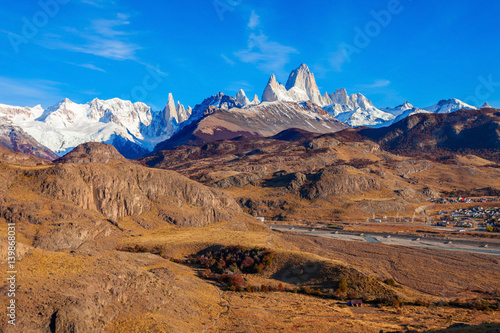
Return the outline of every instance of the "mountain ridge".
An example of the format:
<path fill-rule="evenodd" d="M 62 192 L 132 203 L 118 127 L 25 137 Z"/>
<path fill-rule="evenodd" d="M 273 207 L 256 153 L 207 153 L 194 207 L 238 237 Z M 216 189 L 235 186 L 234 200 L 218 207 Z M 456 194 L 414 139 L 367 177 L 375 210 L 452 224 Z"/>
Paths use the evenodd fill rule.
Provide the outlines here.
<path fill-rule="evenodd" d="M 327 112 L 336 119 L 352 127 L 382 127 L 391 125 L 411 115 L 421 113 L 448 113 L 463 109 L 478 109 L 455 98 L 439 100 L 435 105 L 422 108 L 415 107 L 407 101 L 393 108 L 378 108 L 361 93 L 348 94 L 345 88 L 337 89 L 332 93 L 325 92 L 322 96 L 317 84 L 314 75 L 306 64 L 302 64 L 291 72 L 285 85 L 279 83 L 273 73 L 262 93 L 262 102 L 256 94 L 251 101 L 241 88 L 234 97 L 219 93 L 208 98 L 193 108 L 184 106 L 169 93 L 166 105 L 162 110 L 156 111 L 144 103 L 127 101 L 116 98 L 105 100 L 95 99 L 83 104 L 74 103 L 67 98 L 45 109 L 38 105 L 34 107 L 19 107 L 0 104 L 0 118 L 8 120 L 31 136 L 42 146 L 46 147 L 60 156 L 82 143 L 96 141 L 114 145 L 125 157 L 133 159 L 143 156 L 154 150 L 157 145 L 167 140 L 193 122 L 200 120 L 206 113 L 218 109 L 228 110 L 234 108 L 262 111 L 272 102 L 296 103 L 298 105 L 309 102 Z M 235 133 L 252 136 L 256 129 L 245 128 L 242 121 Z M 298 124 L 292 121 L 288 125 L 315 131 L 308 123 Z M 485 102 L 484 108 L 492 107 Z M 288 124 L 284 116 L 283 125 Z"/>

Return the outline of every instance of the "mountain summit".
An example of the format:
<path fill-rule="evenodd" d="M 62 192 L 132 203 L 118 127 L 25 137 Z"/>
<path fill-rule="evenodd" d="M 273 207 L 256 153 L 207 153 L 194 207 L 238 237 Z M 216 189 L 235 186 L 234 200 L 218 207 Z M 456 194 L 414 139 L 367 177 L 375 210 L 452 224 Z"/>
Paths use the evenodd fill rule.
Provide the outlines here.
<path fill-rule="evenodd" d="M 290 102 L 304 102 L 309 101 L 322 107 L 335 117 L 349 125 L 354 126 L 379 126 L 384 124 L 388 121 L 394 119 L 394 115 L 385 112 L 374 107 L 371 101 L 361 94 L 353 94 L 349 96 L 344 88 L 335 90 L 335 93 L 321 95 L 314 76 L 311 72 L 306 64 L 301 64 L 298 68 L 292 71 L 285 86 L 277 82 L 275 75 L 271 76 L 265 89 L 262 98 L 262 102 L 273 102 L 277 101 Z"/>
<path fill-rule="evenodd" d="M 457 111 L 463 109 L 474 110 L 478 109 L 476 107 L 472 106 L 461 101 L 455 98 L 451 98 L 453 99 L 441 100 L 437 103 L 431 106 L 424 108 L 424 110 L 434 113 L 449 113 Z"/>
<path fill-rule="evenodd" d="M 301 64 L 301 66 L 293 71 L 291 73 L 286 84 L 285 88 L 289 91 L 295 88 L 300 90 L 305 91 L 310 100 L 314 103 L 320 105 L 322 104 L 321 99 L 321 95 L 318 87 L 315 80 L 314 74 L 310 72 L 309 67 L 305 64 Z"/>

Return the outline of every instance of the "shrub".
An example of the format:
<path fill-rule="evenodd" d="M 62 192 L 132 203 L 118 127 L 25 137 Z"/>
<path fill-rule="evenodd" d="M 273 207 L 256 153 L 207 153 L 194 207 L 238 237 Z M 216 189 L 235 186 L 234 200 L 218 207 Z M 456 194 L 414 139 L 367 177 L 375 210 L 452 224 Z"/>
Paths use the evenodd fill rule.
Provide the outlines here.
<path fill-rule="evenodd" d="M 241 270 L 243 271 L 247 269 L 248 268 L 253 267 L 255 262 L 253 258 L 246 256 L 241 263 Z"/>
<path fill-rule="evenodd" d="M 256 264 L 253 269 L 253 272 L 257 273 L 261 273 L 265 267 L 265 265 L 261 263 L 260 264 Z"/>
<path fill-rule="evenodd" d="M 400 306 L 400 302 L 395 298 L 393 298 L 392 302 L 394 303 L 392 304 L 394 307 L 398 307 Z"/>
<path fill-rule="evenodd" d="M 245 283 L 244 279 L 242 275 L 238 273 L 234 273 L 236 274 L 227 275 L 223 277 L 223 281 L 227 283 L 229 286 L 242 287 L 243 287 Z"/>
<path fill-rule="evenodd" d="M 348 286 L 347 282 L 345 278 L 341 277 L 339 280 L 338 287 L 339 288 L 341 292 L 347 292 L 348 288 Z"/>
<path fill-rule="evenodd" d="M 389 279 L 384 280 L 384 283 L 390 286 L 394 286 L 396 285 L 395 281 L 391 278 L 387 278 Z"/>

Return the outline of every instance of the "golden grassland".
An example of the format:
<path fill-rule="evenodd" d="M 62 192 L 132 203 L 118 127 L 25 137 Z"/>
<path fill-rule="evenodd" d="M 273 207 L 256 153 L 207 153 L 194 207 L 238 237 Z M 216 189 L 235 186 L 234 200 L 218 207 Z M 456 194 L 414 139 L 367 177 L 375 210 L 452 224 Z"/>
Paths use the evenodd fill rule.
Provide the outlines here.
<path fill-rule="evenodd" d="M 25 213 L 43 222 L 29 222 L 28 217 L 18 224 L 17 238 L 21 252 L 17 265 L 19 284 L 18 295 L 20 320 L 30 321 L 43 331 L 50 331 L 51 318 L 61 325 L 72 320 L 96 332 L 268 332 L 370 332 L 408 330 L 426 331 L 442 329 L 456 322 L 475 324 L 500 322 L 498 311 L 470 309 L 448 306 L 367 306 L 360 308 L 347 307 L 346 301 L 288 292 L 232 292 L 216 282 L 200 279 L 198 267 L 170 262 L 169 258 L 182 259 L 213 246 L 236 245 L 267 248 L 275 253 L 275 262 L 260 274 L 246 276 L 248 282 L 255 285 L 265 284 L 277 286 L 280 282 L 291 289 L 299 286 L 281 279 L 281 273 L 314 262 L 324 274 L 312 274 L 301 281 L 302 286 L 335 286 L 339 279 L 338 271 L 344 271 L 353 286 L 395 294 L 409 301 L 421 300 L 430 303 L 458 298 L 463 301 L 486 297 L 486 292 L 500 288 L 500 262 L 497 256 L 424 249 L 416 249 L 376 244 L 335 241 L 305 236 L 274 232 L 248 215 L 236 215 L 233 221 L 221 222 L 198 228 L 174 226 L 158 219 L 158 205 L 138 216 L 130 216 L 111 221 L 104 219 L 96 210 L 84 210 L 63 200 L 53 200 L 34 191 L 36 181 L 18 172 L 16 165 L 11 177 L 5 175 L 9 201 L 35 208 Z M 398 199 L 391 186 L 404 180 L 390 174 L 381 190 L 310 201 L 277 189 L 248 185 L 242 188 L 225 190 L 234 198 L 251 197 L 257 200 L 279 199 L 287 201 L 294 219 L 313 221 L 342 219 L 363 220 L 373 215 L 359 209 L 357 203 L 365 201 L 391 202 Z M 435 182 L 439 189 L 449 189 L 451 184 L 471 179 L 473 171 L 485 165 L 484 161 L 464 157 L 463 163 L 469 163 L 472 171 L 442 166 L 412 174 L 409 181 L 424 185 Z M 95 235 L 79 245 L 52 251 L 34 247 L 39 240 L 56 232 L 63 223 L 96 228 Z M 481 176 L 471 182 L 472 187 L 484 187 L 498 182 L 498 178 Z M 149 253 L 131 253 L 117 250 L 137 246 L 151 251 L 160 249 L 166 258 Z M 387 210 L 387 214 L 412 214 L 423 202 L 408 203 L 403 212 Z M 6 221 L 0 218 L 0 234 L 6 235 Z M 66 219 L 51 221 L 49 217 L 62 212 Z M 476 330 L 487 332 L 499 327 L 485 326 Z M 347 159 L 356 157 L 346 150 L 341 157 Z M 396 284 L 390 287 L 382 281 L 393 278 Z M 409 233 L 422 226 L 407 226 Z M 49 168 L 36 166 L 21 170 Z M 2 305 L 8 300 L 2 292 Z M 186 207 L 195 213 L 200 208 Z M 431 207 L 432 212 L 442 207 Z M 78 213 L 73 218 L 69 211 Z M 115 172 L 121 169 L 114 164 Z M 3 316 L 0 324 L 6 324 Z"/>

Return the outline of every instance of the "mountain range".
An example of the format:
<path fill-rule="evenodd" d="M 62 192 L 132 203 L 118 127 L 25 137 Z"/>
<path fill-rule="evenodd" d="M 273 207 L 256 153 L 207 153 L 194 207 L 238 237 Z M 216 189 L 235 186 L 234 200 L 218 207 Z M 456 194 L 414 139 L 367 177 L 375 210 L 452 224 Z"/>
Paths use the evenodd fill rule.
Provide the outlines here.
<path fill-rule="evenodd" d="M 442 100 L 431 106 L 423 108 L 414 107 L 408 101 L 394 108 L 376 108 L 370 100 L 360 93 L 348 94 L 344 88 L 337 89 L 332 93 L 321 93 L 307 65 L 303 64 L 291 72 L 285 85 L 279 84 L 275 75 L 271 75 L 260 100 L 256 94 L 251 101 L 241 89 L 234 97 L 219 93 L 208 98 L 193 108 L 175 101 L 171 93 L 163 110 L 157 112 L 143 102 L 134 103 L 116 98 L 108 100 L 94 99 L 84 104 L 75 103 L 67 98 L 44 110 L 40 105 L 33 107 L 20 107 L 0 104 L 0 125 L 4 145 L 20 151 L 30 152 L 25 145 L 23 149 L 19 148 L 7 133 L 17 133 L 15 138 L 23 137 L 26 142 L 33 140 L 37 142 L 31 151 L 40 157 L 54 159 L 56 154 L 61 156 L 80 144 L 87 142 L 100 142 L 112 144 L 126 157 L 134 159 L 145 155 L 152 151 L 194 142 L 233 138 L 237 136 L 271 136 L 289 128 L 297 128 L 318 133 L 334 132 L 348 127 L 386 127 L 417 113 L 448 113 L 463 109 L 478 109 L 457 99 Z"/>

